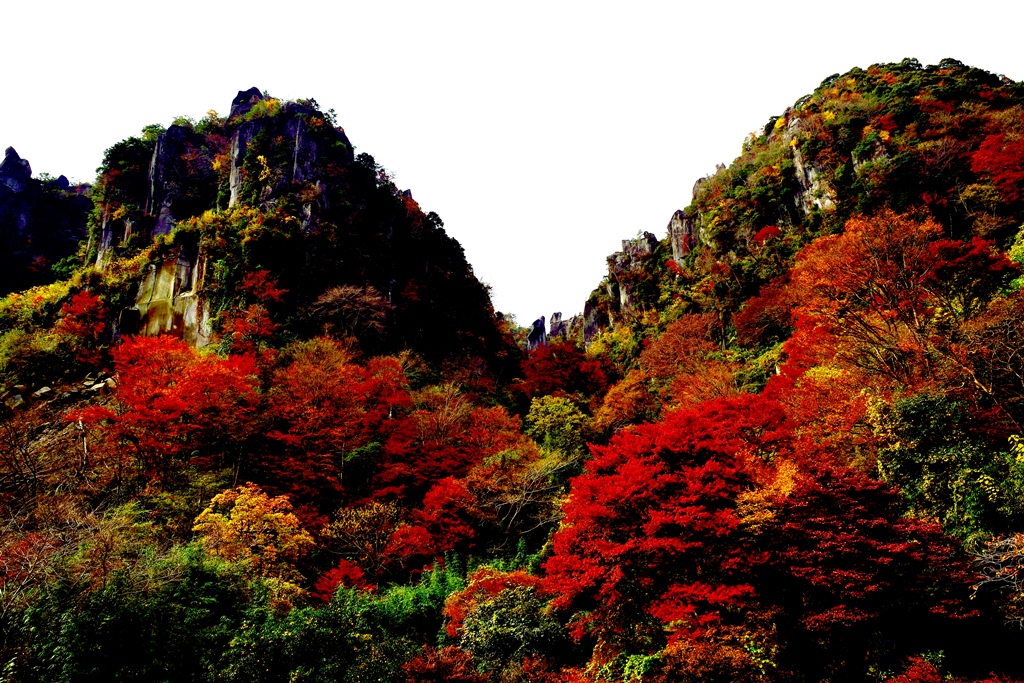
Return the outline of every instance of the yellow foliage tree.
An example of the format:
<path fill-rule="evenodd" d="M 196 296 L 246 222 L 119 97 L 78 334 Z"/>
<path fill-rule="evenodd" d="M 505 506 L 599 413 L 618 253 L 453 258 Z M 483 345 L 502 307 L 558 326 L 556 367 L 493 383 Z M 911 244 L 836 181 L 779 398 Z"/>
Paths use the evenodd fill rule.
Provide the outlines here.
<path fill-rule="evenodd" d="M 200 514 L 192 530 L 201 535 L 201 542 L 209 554 L 236 563 L 242 564 L 260 576 L 291 582 L 301 578 L 294 564 L 315 545 L 311 535 L 303 529 L 286 496 L 269 497 L 257 486 L 250 485 L 228 490 L 213 498 L 209 507 Z"/>
<path fill-rule="evenodd" d="M 323 537 L 328 540 L 330 547 L 369 571 L 375 573 L 383 571 L 390 560 L 388 548 L 396 531 L 403 525 L 400 508 L 393 502 L 374 502 L 366 506 L 354 508 L 343 508 L 338 511 L 334 521 L 322 530 Z"/>

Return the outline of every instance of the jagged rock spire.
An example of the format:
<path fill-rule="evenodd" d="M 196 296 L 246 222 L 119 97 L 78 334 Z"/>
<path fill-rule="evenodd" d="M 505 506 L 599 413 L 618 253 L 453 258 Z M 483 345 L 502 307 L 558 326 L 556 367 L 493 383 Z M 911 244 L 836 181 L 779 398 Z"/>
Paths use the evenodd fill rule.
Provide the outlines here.
<path fill-rule="evenodd" d="M 239 91 L 232 101 L 229 114 L 229 118 L 233 118 L 236 116 L 243 115 L 249 111 L 256 102 L 264 99 L 262 92 L 256 86 L 244 91 Z"/>
<path fill-rule="evenodd" d="M 22 192 L 26 183 L 31 179 L 32 173 L 31 167 L 28 161 L 21 158 L 13 147 L 8 147 L 5 151 L 4 159 L 0 163 L 0 182 L 8 187 L 15 192 Z"/>

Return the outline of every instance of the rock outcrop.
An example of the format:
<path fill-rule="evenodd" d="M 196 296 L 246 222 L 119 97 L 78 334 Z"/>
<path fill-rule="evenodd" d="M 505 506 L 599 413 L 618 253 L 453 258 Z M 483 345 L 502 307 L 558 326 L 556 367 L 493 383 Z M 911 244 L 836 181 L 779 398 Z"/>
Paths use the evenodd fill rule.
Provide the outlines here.
<path fill-rule="evenodd" d="M 824 211 L 833 209 L 835 205 L 834 200 L 835 193 L 820 170 L 812 165 L 805 162 L 798 146 L 792 146 L 794 168 L 799 189 L 794 200 L 797 208 L 806 216 L 816 209 Z M 793 114 L 790 109 L 784 115 L 789 118 L 781 140 L 788 145 L 804 128 L 803 120 Z"/>
<path fill-rule="evenodd" d="M 637 284 L 633 275 L 643 270 L 643 263 L 653 255 L 659 241 L 652 233 L 644 232 L 640 237 L 630 240 L 622 240 L 622 251 L 614 253 L 606 258 L 609 269 L 609 277 L 606 284 L 607 294 L 613 302 L 617 301 L 617 306 L 613 306 L 613 311 L 621 315 L 633 310 L 635 288 Z"/>
<path fill-rule="evenodd" d="M 685 210 L 677 210 L 670 219 L 667 229 L 673 259 L 681 265 L 685 257 L 698 244 L 698 231 L 696 219 L 688 215 Z"/>
<path fill-rule="evenodd" d="M 72 188 L 64 176 L 51 180 L 43 181 L 32 178 L 31 165 L 12 148 L 8 147 L 0 164 L 0 296 L 10 292 L 52 282 L 57 278 L 50 267 L 62 259 L 75 253 L 86 234 L 86 219 L 93 204 L 84 193 L 85 188 Z"/>
<path fill-rule="evenodd" d="M 609 326 L 611 322 L 606 310 L 599 306 L 593 300 L 588 300 L 585 305 L 582 316 L 583 322 L 583 338 L 585 343 L 588 343 L 604 329 Z"/>
<path fill-rule="evenodd" d="M 101 204 L 96 263 L 102 268 L 113 258 L 116 249 L 135 234 L 141 242 L 171 232 L 178 221 L 195 216 L 216 205 L 219 187 L 219 178 L 214 166 L 215 157 L 222 151 L 217 146 L 218 140 L 201 134 L 184 125 L 172 125 L 150 142 L 138 140 L 126 148 L 118 162 L 125 167 L 116 180 L 107 180 L 107 184 L 123 182 L 126 175 L 138 176 L 140 169 L 146 173 L 136 182 L 124 182 L 124 186 L 115 185 L 116 200 Z"/>
<path fill-rule="evenodd" d="M 179 337 L 196 346 L 205 346 L 212 338 L 212 318 L 207 301 L 202 292 L 206 266 L 206 259 L 183 248 L 179 248 L 159 262 L 151 264 L 139 287 L 135 308 L 138 312 L 134 323 L 135 329 L 121 329 L 122 333 L 132 332 L 153 336 L 161 334 L 169 334 Z"/>
<path fill-rule="evenodd" d="M 667 232 L 672 253 L 673 260 L 682 265 L 685 257 L 699 244 L 701 237 L 698 216 L 688 214 L 685 209 L 675 211 L 667 226 Z M 702 185 L 708 180 L 707 175 L 695 181 L 691 193 L 691 202 L 695 202 Z M 719 164 L 718 169 L 724 168 Z"/>
<path fill-rule="evenodd" d="M 250 111 L 253 105 L 258 101 L 264 99 L 262 92 L 256 86 L 244 91 L 239 91 L 232 101 L 229 113 L 229 119 L 233 119 L 238 116 L 242 116 Z"/>
<path fill-rule="evenodd" d="M 101 211 L 99 235 L 97 246 L 96 265 L 102 269 L 107 265 L 115 253 L 115 248 L 124 243 L 136 232 L 136 220 L 129 216 L 116 217 L 109 211 Z"/>
<path fill-rule="evenodd" d="M 184 126 L 172 125 L 163 133 L 158 136 L 149 169 L 149 189 L 145 207 L 146 214 L 154 219 L 149 236 L 169 234 L 173 228 L 176 220 L 196 215 L 215 202 L 217 190 L 217 178 L 213 168 L 213 155 L 199 136 Z"/>
<path fill-rule="evenodd" d="M 297 102 L 277 103 L 281 110 L 277 115 L 247 118 L 255 105 L 266 99 L 256 88 L 238 94 L 232 104 L 230 121 L 236 122 L 237 126 L 232 137 L 230 150 L 229 207 L 243 200 L 255 204 L 269 204 L 293 183 L 311 183 L 318 191 L 320 187 L 316 169 L 321 153 L 320 144 L 310 130 L 310 121 L 322 121 L 313 109 Z M 267 140 L 280 140 L 287 146 L 288 164 L 278 164 L 272 169 L 265 165 L 267 156 L 261 148 Z M 334 151 L 341 151 L 343 165 L 354 161 L 353 147 L 341 129 L 333 129 L 328 141 Z M 307 232 L 316 228 L 316 217 L 324 199 L 323 192 L 317 192 L 316 200 L 306 201 L 303 206 L 303 229 Z M 251 176 L 254 172 L 266 176 L 263 183 L 253 184 Z M 276 148 L 277 156 L 283 159 L 285 151 L 279 144 Z M 258 164 L 254 164 L 251 155 L 255 155 Z"/>
<path fill-rule="evenodd" d="M 231 163 L 229 181 L 230 194 L 229 206 L 234 206 L 239 202 L 242 190 L 242 181 L 244 173 L 243 165 L 249 145 L 255 135 L 256 131 L 261 129 L 260 124 L 255 121 L 248 121 L 241 124 L 235 132 L 231 142 L 230 157 Z"/>
<path fill-rule="evenodd" d="M 549 325 L 548 339 L 560 338 L 565 339 L 576 339 L 581 336 L 583 324 L 583 318 L 578 315 L 563 320 L 561 312 L 552 313 Z"/>
<path fill-rule="evenodd" d="M 317 168 L 324 137 L 332 142 L 333 162 L 337 164 L 340 149 L 342 165 L 353 162 L 352 146 L 342 130 L 330 128 L 323 136 L 310 135 L 308 120 L 323 117 L 312 108 L 296 102 L 275 103 L 265 113 L 252 111 L 257 104 L 268 99 L 256 88 L 238 92 L 232 102 L 225 135 L 204 135 L 185 125 L 173 125 L 157 136 L 148 164 L 148 182 L 132 196 L 126 198 L 114 209 L 102 207 L 97 247 L 97 266 L 104 267 L 114 255 L 117 247 L 138 233 L 140 241 L 171 232 L 177 222 L 217 206 L 219 193 L 223 191 L 221 209 L 243 202 L 266 207 L 297 183 L 309 183 L 317 196 L 304 202 L 300 210 L 303 231 L 315 230 L 318 212 L 326 203 Z M 197 251 L 181 250 L 151 269 L 140 286 L 134 311 L 124 317 L 126 330 L 132 327 L 145 334 L 172 333 L 200 346 L 210 339 L 210 316 L 202 285 L 206 267 L 205 256 Z M 220 172 L 214 167 L 219 154 L 230 164 Z M 287 162 L 280 146 L 286 146 Z M 273 144 L 274 154 L 264 149 Z"/>
<path fill-rule="evenodd" d="M 256 205 L 268 205 L 295 183 L 309 183 L 319 190 L 317 167 L 322 145 L 309 130 L 309 120 L 322 118 L 314 109 L 299 103 L 274 101 L 278 109 L 268 108 L 264 115 L 252 111 L 257 104 L 268 99 L 255 87 L 237 94 L 232 103 L 224 138 L 201 134 L 184 125 L 172 125 L 157 137 L 148 162 L 148 182 L 145 189 L 119 203 L 120 212 L 102 212 L 97 247 L 97 264 L 102 267 L 113 255 L 112 250 L 137 233 L 144 239 L 171 232 L 176 222 L 199 214 L 221 202 L 222 209 L 243 201 Z M 341 149 L 343 165 L 353 161 L 352 146 L 342 130 L 331 128 L 327 135 L 334 153 Z M 322 208 L 323 192 L 318 192 L 316 197 L 303 204 L 303 229 L 315 229 L 317 209 Z M 224 188 L 215 165 L 219 154 L 228 160 Z M 137 212 L 123 210 L 125 206 L 137 206 Z M 225 192 L 223 200 L 217 200 L 222 188 Z M 273 154 L 263 148 L 274 146 Z"/>
<path fill-rule="evenodd" d="M 21 158 L 13 147 L 6 147 L 4 158 L 0 163 L 0 183 L 7 187 L 11 192 L 20 193 L 26 189 L 31 179 L 32 173 L 31 167 L 28 161 Z"/>
<path fill-rule="evenodd" d="M 545 321 L 545 317 L 541 316 L 538 320 L 533 321 L 531 330 L 528 335 L 527 342 L 527 346 L 529 350 L 533 350 L 539 347 L 547 344 L 547 337 Z"/>
<path fill-rule="evenodd" d="M 561 312 L 554 312 L 551 316 L 549 326 L 548 338 L 560 337 L 565 338 L 568 333 L 570 320 L 563 320 Z"/>
<path fill-rule="evenodd" d="M 552 315 L 549 338 L 559 337 L 580 340 L 587 344 L 605 329 L 619 325 L 636 313 L 638 288 L 645 286 L 644 272 L 649 271 L 649 260 L 654 257 L 660 241 L 651 233 L 643 232 L 638 238 L 622 241 L 622 250 L 607 256 L 608 274 L 601 287 L 594 291 L 585 304 L 583 313 L 564 321 L 559 311 Z M 538 323 L 544 320 L 534 321 L 535 332 Z"/>
<path fill-rule="evenodd" d="M 99 198 L 102 230 L 96 236 L 101 270 L 120 250 L 126 257 L 138 253 L 122 243 L 145 248 L 154 237 L 173 230 L 171 239 L 158 242 L 136 290 L 133 307 L 116 313 L 118 333 L 172 334 L 198 346 L 211 342 L 213 318 L 233 316 L 265 304 L 267 318 L 287 336 L 302 338 L 324 333 L 315 311 L 317 301 L 328 291 L 346 289 L 360 293 L 344 312 L 359 326 L 374 316 L 363 316 L 359 307 L 388 308 L 374 319 L 372 333 L 353 332 L 367 353 L 385 353 L 409 347 L 431 362 L 448 363 L 459 357 L 470 358 L 496 375 L 514 374 L 518 356 L 496 318 L 486 287 L 475 277 L 458 242 L 445 233 L 440 217 L 421 211 L 409 192 L 400 192 L 369 154 L 355 158 L 348 137 L 314 101 L 283 102 L 251 89 L 237 93 L 228 118 L 210 116 L 195 124 L 184 120 L 155 136 L 150 131 L 110 147 L 105 155 Z M 247 332 L 236 330 L 226 341 L 248 343 Z"/>

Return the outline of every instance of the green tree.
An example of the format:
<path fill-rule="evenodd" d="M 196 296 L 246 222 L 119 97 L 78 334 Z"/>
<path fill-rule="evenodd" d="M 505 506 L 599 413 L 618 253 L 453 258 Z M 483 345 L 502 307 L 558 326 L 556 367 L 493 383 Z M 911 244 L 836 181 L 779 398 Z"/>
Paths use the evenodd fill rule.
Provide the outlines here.
<path fill-rule="evenodd" d="M 529 411 L 526 417 L 526 433 L 547 449 L 559 451 L 566 456 L 580 456 L 584 454 L 587 435 L 590 433 L 591 421 L 569 398 L 550 395 L 532 399 Z"/>
<path fill-rule="evenodd" d="M 897 400 L 893 405 L 876 412 L 876 429 L 884 439 L 878 455 L 878 471 L 883 480 L 900 488 L 915 515 L 937 519 L 947 533 L 958 536 L 970 545 L 995 533 L 1005 533 L 1018 524 L 1024 511 L 1020 485 L 1024 474 L 1024 461 L 1019 462 L 1012 452 L 999 451 L 969 435 L 970 415 L 967 405 L 953 398 L 934 393 L 923 393 Z"/>

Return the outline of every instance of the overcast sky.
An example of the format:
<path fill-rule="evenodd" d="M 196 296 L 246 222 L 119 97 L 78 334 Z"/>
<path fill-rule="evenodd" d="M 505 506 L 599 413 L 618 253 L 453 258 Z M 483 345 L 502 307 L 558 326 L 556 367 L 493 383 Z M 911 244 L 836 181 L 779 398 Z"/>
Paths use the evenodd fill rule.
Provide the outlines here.
<path fill-rule="evenodd" d="M 690 3 L 512 2 L 232 2 L 180 0 L 170 3 L 79 1 L 4 2 L 0 77 L 0 148 L 11 145 L 39 171 L 90 182 L 106 148 L 151 123 L 169 124 L 178 114 L 200 118 L 210 108 L 225 114 L 236 91 L 255 86 L 283 99 L 314 97 L 324 109 L 332 108 L 358 151 L 371 153 L 429 211 L 436 211 L 463 246 L 478 276 L 493 287 L 494 305 L 525 323 L 553 311 L 575 314 L 606 273 L 605 257 L 643 230 L 662 237 L 672 212 L 689 204 L 693 181 L 738 156 L 743 138 L 834 73 L 914 56 L 926 65 L 949 57 L 1020 80 L 1024 78 L 1020 32 L 1024 11 L 1016 2 L 713 2 Z"/>

